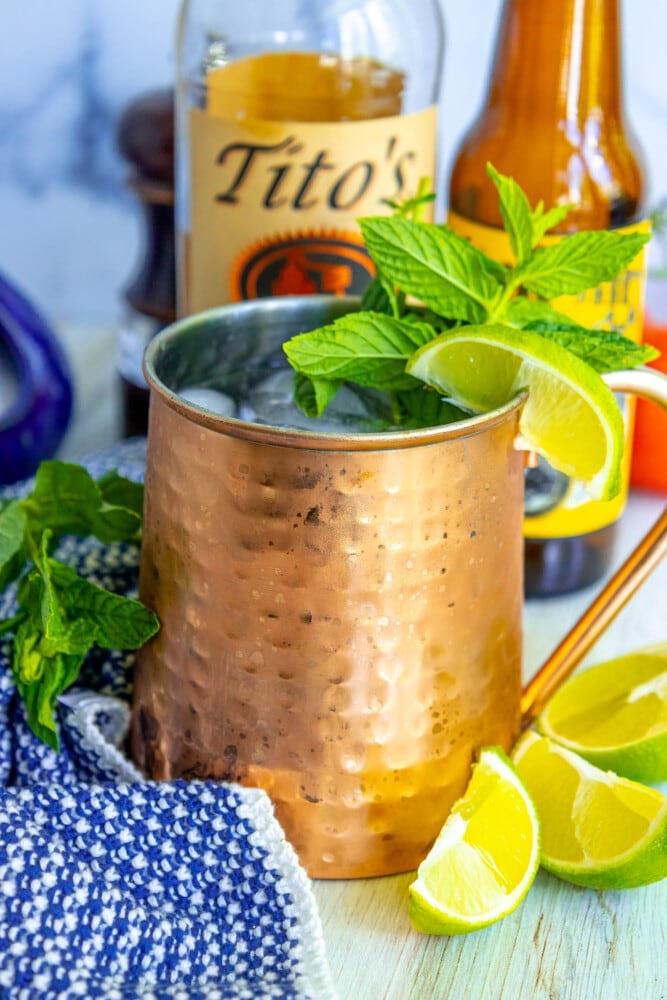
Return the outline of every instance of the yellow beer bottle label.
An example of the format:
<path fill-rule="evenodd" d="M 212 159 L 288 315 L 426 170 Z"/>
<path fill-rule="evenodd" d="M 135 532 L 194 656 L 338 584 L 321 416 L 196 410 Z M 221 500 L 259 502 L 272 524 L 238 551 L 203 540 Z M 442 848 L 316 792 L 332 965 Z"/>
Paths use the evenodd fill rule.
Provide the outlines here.
<path fill-rule="evenodd" d="M 580 483 L 562 478 L 562 488 L 557 503 L 540 513 L 540 504 L 530 505 L 527 497 L 524 536 L 535 539 L 572 537 L 600 529 L 615 522 L 622 513 L 627 498 L 634 412 L 634 400 L 627 396 L 618 398 L 625 422 L 625 444 L 621 493 L 611 501 L 596 501 L 589 498 Z M 612 329 L 637 342 L 641 341 L 643 324 L 643 308 L 646 273 L 646 251 L 644 247 L 626 271 L 613 280 L 575 296 L 565 296 L 552 300 L 553 307 L 587 328 Z M 510 262 L 513 258 L 508 235 L 502 230 L 473 222 L 451 211 L 446 222 L 457 232 L 467 238 L 477 247 L 494 258 Z M 646 220 L 636 224 L 620 228 L 616 232 L 650 232 L 650 222 Z M 544 238 L 542 245 L 550 245 L 565 237 L 556 234 Z"/>
<path fill-rule="evenodd" d="M 434 106 L 412 114 L 400 114 L 400 98 L 392 81 L 390 94 L 373 98 L 366 118 L 363 98 L 356 101 L 354 120 L 325 120 L 338 112 L 315 94 L 307 111 L 321 120 L 289 120 L 289 107 L 275 95 L 261 93 L 250 109 L 268 115 L 263 118 L 239 113 L 228 88 L 223 91 L 210 73 L 207 107 L 189 110 L 190 174 L 189 190 L 190 228 L 180 248 L 185 260 L 185 288 L 179 289 L 180 313 L 190 313 L 225 303 L 269 295 L 323 293 L 340 295 L 361 293 L 374 272 L 356 221 L 360 216 L 391 213 L 387 200 L 401 200 L 416 194 L 421 177 L 433 178 L 436 159 L 436 110 Z"/>

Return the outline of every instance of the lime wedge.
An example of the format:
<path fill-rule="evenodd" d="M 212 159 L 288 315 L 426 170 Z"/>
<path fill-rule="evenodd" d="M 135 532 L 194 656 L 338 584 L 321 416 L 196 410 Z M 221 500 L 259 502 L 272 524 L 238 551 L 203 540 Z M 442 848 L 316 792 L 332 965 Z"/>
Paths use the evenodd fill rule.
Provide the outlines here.
<path fill-rule="evenodd" d="M 633 779 L 650 783 L 667 781 L 667 643 L 661 643 L 600 664 L 577 675 L 560 688 L 537 720 L 537 726 L 542 733 L 584 757 L 596 765 Z"/>
<path fill-rule="evenodd" d="M 408 362 L 406 371 L 437 389 L 446 397 L 475 412 L 485 412 L 508 403 L 523 388 L 530 392 L 520 418 L 520 430 L 530 447 L 545 458 L 553 467 L 586 485 L 587 492 L 596 499 L 610 499 L 618 493 L 624 434 L 622 416 L 613 394 L 596 371 L 565 348 L 532 331 L 516 329 L 498 324 L 467 326 L 440 335 L 419 349 Z"/>
<path fill-rule="evenodd" d="M 656 882 L 667 876 L 667 798 L 656 790 L 598 768 L 548 738 L 529 731 L 519 741 L 513 753 L 516 768 L 534 800 L 539 816 L 542 840 L 541 863 L 544 868 L 564 880 L 599 889 L 625 889 Z"/>
<path fill-rule="evenodd" d="M 419 867 L 416 880 L 410 885 L 408 911 L 412 925 L 416 930 L 430 934 L 457 935 L 480 929 L 500 919 L 514 910 L 525 896 L 535 877 L 539 859 L 539 832 L 536 811 L 512 765 L 501 749 L 493 747 L 482 750 L 465 795 L 455 802 L 450 815 L 429 854 Z"/>

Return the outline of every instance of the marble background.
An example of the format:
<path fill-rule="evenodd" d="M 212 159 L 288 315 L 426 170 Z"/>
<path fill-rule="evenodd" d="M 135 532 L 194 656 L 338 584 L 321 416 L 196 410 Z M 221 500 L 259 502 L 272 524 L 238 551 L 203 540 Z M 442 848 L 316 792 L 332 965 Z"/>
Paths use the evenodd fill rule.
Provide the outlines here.
<path fill-rule="evenodd" d="M 0 0 L 0 269 L 22 287 L 54 324 L 109 324 L 119 320 L 123 288 L 133 272 L 140 250 L 141 228 L 139 208 L 124 186 L 126 168 L 115 147 L 115 122 L 123 106 L 137 93 L 170 83 L 173 75 L 173 43 L 178 0 L 141 0 L 131 3 L 100 0 Z M 645 151 L 649 183 L 649 208 L 667 195 L 667 79 L 664 41 L 667 36 L 667 2 L 663 0 L 625 0 L 624 11 L 627 112 Z M 441 106 L 441 174 L 446 178 L 454 149 L 481 102 L 501 0 L 442 0 L 447 36 Z"/>

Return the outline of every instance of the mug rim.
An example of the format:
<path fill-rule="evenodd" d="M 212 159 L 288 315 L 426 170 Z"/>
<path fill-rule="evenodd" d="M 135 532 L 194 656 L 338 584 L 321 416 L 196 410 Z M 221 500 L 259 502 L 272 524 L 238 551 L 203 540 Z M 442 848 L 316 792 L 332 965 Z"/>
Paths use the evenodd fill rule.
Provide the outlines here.
<path fill-rule="evenodd" d="M 231 315 L 264 312 L 270 317 L 306 301 L 314 307 L 338 306 L 344 303 L 357 304 L 361 301 L 357 296 L 302 295 L 267 297 L 213 307 L 176 320 L 158 332 L 149 342 L 145 351 L 142 366 L 151 393 L 155 392 L 167 406 L 186 419 L 209 430 L 248 441 L 320 451 L 369 451 L 403 449 L 466 437 L 483 432 L 503 422 L 523 407 L 528 396 L 527 390 L 520 390 L 509 402 L 491 410 L 447 424 L 417 429 L 348 433 L 319 432 L 297 428 L 279 427 L 215 413 L 195 403 L 187 401 L 165 383 L 156 372 L 160 358 L 175 342 L 187 337 L 191 329 Z"/>

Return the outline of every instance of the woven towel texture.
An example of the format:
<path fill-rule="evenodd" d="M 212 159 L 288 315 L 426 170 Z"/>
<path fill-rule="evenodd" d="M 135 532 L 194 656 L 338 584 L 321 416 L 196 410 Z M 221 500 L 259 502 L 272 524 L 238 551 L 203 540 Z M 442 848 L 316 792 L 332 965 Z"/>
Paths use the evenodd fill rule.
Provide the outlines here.
<path fill-rule="evenodd" d="M 8 641 L 0 645 L 0 996 L 18 1000 L 85 997 L 202 1000 L 327 1000 L 335 997 L 326 963 L 320 923 L 310 885 L 273 814 L 268 798 L 259 790 L 209 782 L 146 782 L 125 754 L 131 687 L 132 654 L 96 650 L 90 655 L 76 685 L 63 696 L 58 712 L 62 751 L 57 755 L 31 735 L 11 678 Z M 66 539 L 57 554 L 95 582 L 119 593 L 136 594 L 138 547 Z M 144 442 L 126 443 L 87 464 L 95 476 L 112 467 L 137 480 L 144 474 Z M 0 620 L 14 613 L 12 590 L 0 597 Z"/>

